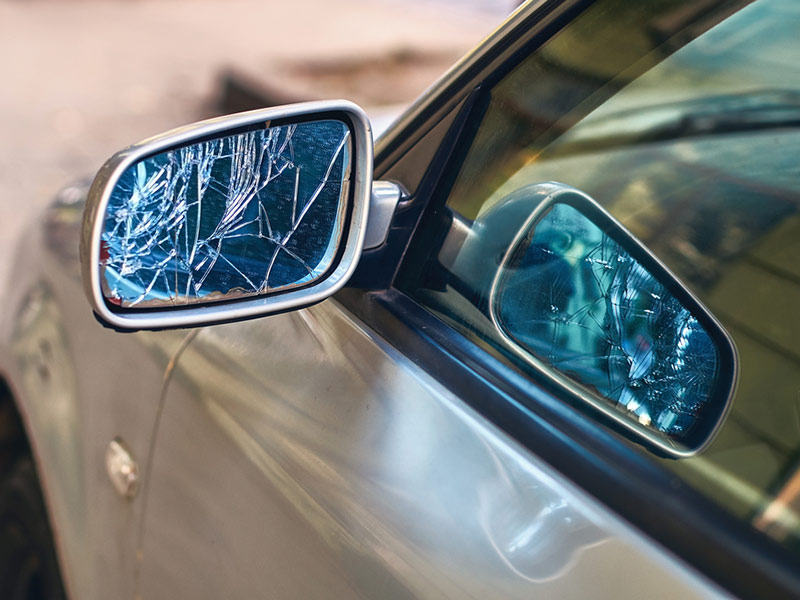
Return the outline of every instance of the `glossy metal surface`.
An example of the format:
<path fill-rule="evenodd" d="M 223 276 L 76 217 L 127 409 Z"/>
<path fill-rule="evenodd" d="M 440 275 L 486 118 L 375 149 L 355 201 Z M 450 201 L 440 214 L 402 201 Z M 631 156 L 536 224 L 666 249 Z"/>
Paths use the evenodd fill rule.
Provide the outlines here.
<path fill-rule="evenodd" d="M 134 457 L 146 457 L 166 368 L 186 332 L 159 332 L 123 335 L 98 325 L 83 294 L 77 250 L 83 205 L 88 185 L 78 184 L 64 190 L 27 236 L 13 262 L 12 284 L 4 287 L 0 317 L 0 370 L 10 383 L 24 421 L 41 479 L 61 569 L 70 598 L 132 598 L 138 524 L 142 513 L 140 497 L 128 502 L 117 494 L 105 471 L 105 458 L 110 439 L 122 436 Z"/>
<path fill-rule="evenodd" d="M 395 210 L 403 195 L 403 189 L 395 183 L 387 181 L 374 181 L 372 187 L 369 216 L 364 244 L 364 250 L 376 248 L 384 244 L 388 236 L 390 226 Z"/>
<path fill-rule="evenodd" d="M 139 486 L 139 467 L 125 443 L 119 438 L 115 438 L 109 444 L 106 454 L 106 469 L 110 479 L 117 493 L 124 498 L 130 499 L 135 496 Z"/>
<path fill-rule="evenodd" d="M 156 445 L 142 549 L 141 579 L 137 588 L 142 597 L 401 598 L 466 597 L 484 598 L 573 597 L 702 597 L 716 594 L 716 590 L 630 530 L 453 396 L 449 391 L 346 314 L 335 302 L 329 301 L 299 312 L 202 330 L 180 359 L 167 395 Z"/>
<path fill-rule="evenodd" d="M 369 122 L 363 111 L 355 104 L 345 101 L 319 101 L 254 111 L 202 121 L 141 142 L 116 154 L 99 171 L 89 192 L 81 238 L 81 264 L 86 294 L 95 312 L 106 322 L 115 327 L 131 329 L 178 327 L 245 318 L 268 313 L 279 312 L 320 301 L 342 287 L 354 271 L 361 253 L 366 230 L 372 179 L 372 136 Z M 188 308 L 177 311 L 168 309 L 121 313 L 112 311 L 105 300 L 102 286 L 100 265 L 102 232 L 104 227 L 106 208 L 118 180 L 132 164 L 147 156 L 212 135 L 222 135 L 227 131 L 275 120 L 324 114 L 334 112 L 347 115 L 353 128 L 354 156 L 352 183 L 352 208 L 347 226 L 348 231 L 338 263 L 327 277 L 312 288 L 292 290 L 278 296 L 262 297 L 235 303 Z"/>

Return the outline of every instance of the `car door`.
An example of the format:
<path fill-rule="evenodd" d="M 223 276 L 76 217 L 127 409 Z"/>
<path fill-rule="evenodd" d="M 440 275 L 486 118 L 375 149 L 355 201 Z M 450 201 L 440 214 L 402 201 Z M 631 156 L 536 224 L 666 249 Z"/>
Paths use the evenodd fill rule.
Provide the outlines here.
<path fill-rule="evenodd" d="M 159 430 L 148 496 L 140 593 L 142 597 L 442 597 L 527 597 L 532 589 L 556 597 L 590 595 L 600 579 L 611 597 L 629 593 L 634 585 L 652 597 L 701 595 L 708 588 L 673 559 L 648 549 L 630 530 L 454 396 L 451 391 L 384 342 L 334 300 L 295 314 L 203 330 L 186 350 L 170 386 Z M 636 564 L 634 580 L 621 580 L 613 576 L 615 563 Z"/>
<path fill-rule="evenodd" d="M 795 291 L 797 196 L 800 180 L 790 158 L 797 142 L 794 95 L 797 10 L 788 2 L 761 0 L 752 4 L 663 2 L 640 5 L 608 1 L 538 3 L 518 12 L 484 48 L 459 65 L 376 146 L 376 177 L 400 182 L 409 194 L 398 208 L 386 245 L 365 254 L 350 286 L 333 299 L 300 312 L 202 329 L 182 353 L 166 392 L 144 499 L 146 508 L 137 585 L 141 597 L 414 597 L 641 596 L 714 595 L 723 587 L 743 597 L 797 590 L 796 455 L 798 444 Z M 590 194 L 676 273 L 732 334 L 740 352 L 741 378 L 730 416 L 710 448 L 690 458 L 667 458 L 532 370 L 501 341 L 484 305 L 490 283 L 469 273 L 500 268 L 499 256 L 470 254 L 463 228 L 477 231 L 492 209 L 519 189 L 557 179 Z M 513 242 L 510 231 L 487 229 L 503 249 Z"/>
<path fill-rule="evenodd" d="M 3 311 L 8 311 L 2 334 L 5 351 L 4 365 L 11 365 L 20 409 L 25 413 L 41 479 L 45 484 L 49 515 L 56 537 L 62 576 L 75 598 L 124 597 L 132 592 L 139 526 L 142 513 L 141 503 L 124 501 L 110 483 L 104 466 L 110 441 L 120 437 L 135 459 L 144 461 L 149 448 L 165 369 L 188 333 L 176 331 L 126 336 L 100 326 L 91 311 L 86 310 L 77 253 L 83 203 L 89 183 L 78 183 L 65 189 L 42 216 L 40 228 L 32 228 L 14 264 L 14 284 L 4 298 Z"/>

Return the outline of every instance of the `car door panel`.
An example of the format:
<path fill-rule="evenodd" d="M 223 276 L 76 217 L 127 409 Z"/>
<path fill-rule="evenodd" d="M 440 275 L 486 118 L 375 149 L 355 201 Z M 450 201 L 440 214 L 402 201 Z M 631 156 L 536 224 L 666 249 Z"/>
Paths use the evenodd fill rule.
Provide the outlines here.
<path fill-rule="evenodd" d="M 111 485 L 105 467 L 106 449 L 113 438 L 121 437 L 141 466 L 146 459 L 166 367 L 187 333 L 180 331 L 125 335 L 99 326 L 85 303 L 74 242 L 78 238 L 85 186 L 68 187 L 42 216 L 46 235 L 31 234 L 15 264 L 14 287 L 4 299 L 4 306 L 15 316 L 12 327 L 1 335 L 10 355 L 2 364 L 11 365 L 29 433 L 35 451 L 62 563 L 61 568 L 73 598 L 129 597 L 132 593 L 137 535 L 142 503 L 121 498 Z"/>
<path fill-rule="evenodd" d="M 374 335 L 333 301 L 300 312 L 203 330 L 182 355 L 166 396 L 151 476 L 144 538 L 140 593 L 143 598 L 194 597 L 529 597 L 533 591 L 551 597 L 617 597 L 626 593 L 645 593 L 648 597 L 705 596 L 714 590 L 666 555 L 654 549 L 579 492 L 557 480 L 538 460 L 480 417 L 427 374 Z M 630 579 L 612 576 L 617 564 L 629 565 Z"/>

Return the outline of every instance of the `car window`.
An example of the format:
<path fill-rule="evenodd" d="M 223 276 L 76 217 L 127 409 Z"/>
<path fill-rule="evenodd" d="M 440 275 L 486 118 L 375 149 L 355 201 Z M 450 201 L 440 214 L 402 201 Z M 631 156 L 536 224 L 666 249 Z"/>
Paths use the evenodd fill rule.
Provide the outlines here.
<path fill-rule="evenodd" d="M 800 224 L 800 80 L 795 72 L 800 61 L 800 5 L 790 0 L 757 0 L 753 3 L 664 1 L 637 3 L 608 0 L 593 5 L 491 87 L 471 135 L 442 184 L 416 234 L 395 284 L 432 313 L 485 348 L 524 369 L 529 368 L 503 344 L 486 304 L 493 277 L 520 224 L 497 225 L 480 234 L 493 237 L 497 252 L 472 253 L 464 241 L 494 208 L 524 187 L 557 180 L 587 193 L 662 260 L 723 325 L 738 347 L 740 375 L 730 414 L 712 444 L 699 455 L 679 460 L 650 455 L 725 508 L 800 553 Z"/>

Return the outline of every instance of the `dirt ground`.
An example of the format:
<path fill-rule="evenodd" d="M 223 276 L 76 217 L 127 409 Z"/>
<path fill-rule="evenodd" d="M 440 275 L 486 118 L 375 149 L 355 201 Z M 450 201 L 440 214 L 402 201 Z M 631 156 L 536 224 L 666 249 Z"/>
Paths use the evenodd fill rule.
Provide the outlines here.
<path fill-rule="evenodd" d="M 355 0 L 284 2 L 258 0 L 0 0 L 0 282 L 6 279 L 16 237 L 56 191 L 73 180 L 93 174 L 107 157 L 127 144 L 216 113 L 222 80 L 230 73 L 289 100 L 345 96 L 369 108 L 409 103 L 453 62 L 499 24 L 515 3 L 501 0 L 469 0 L 465 2 L 442 0 Z"/>

